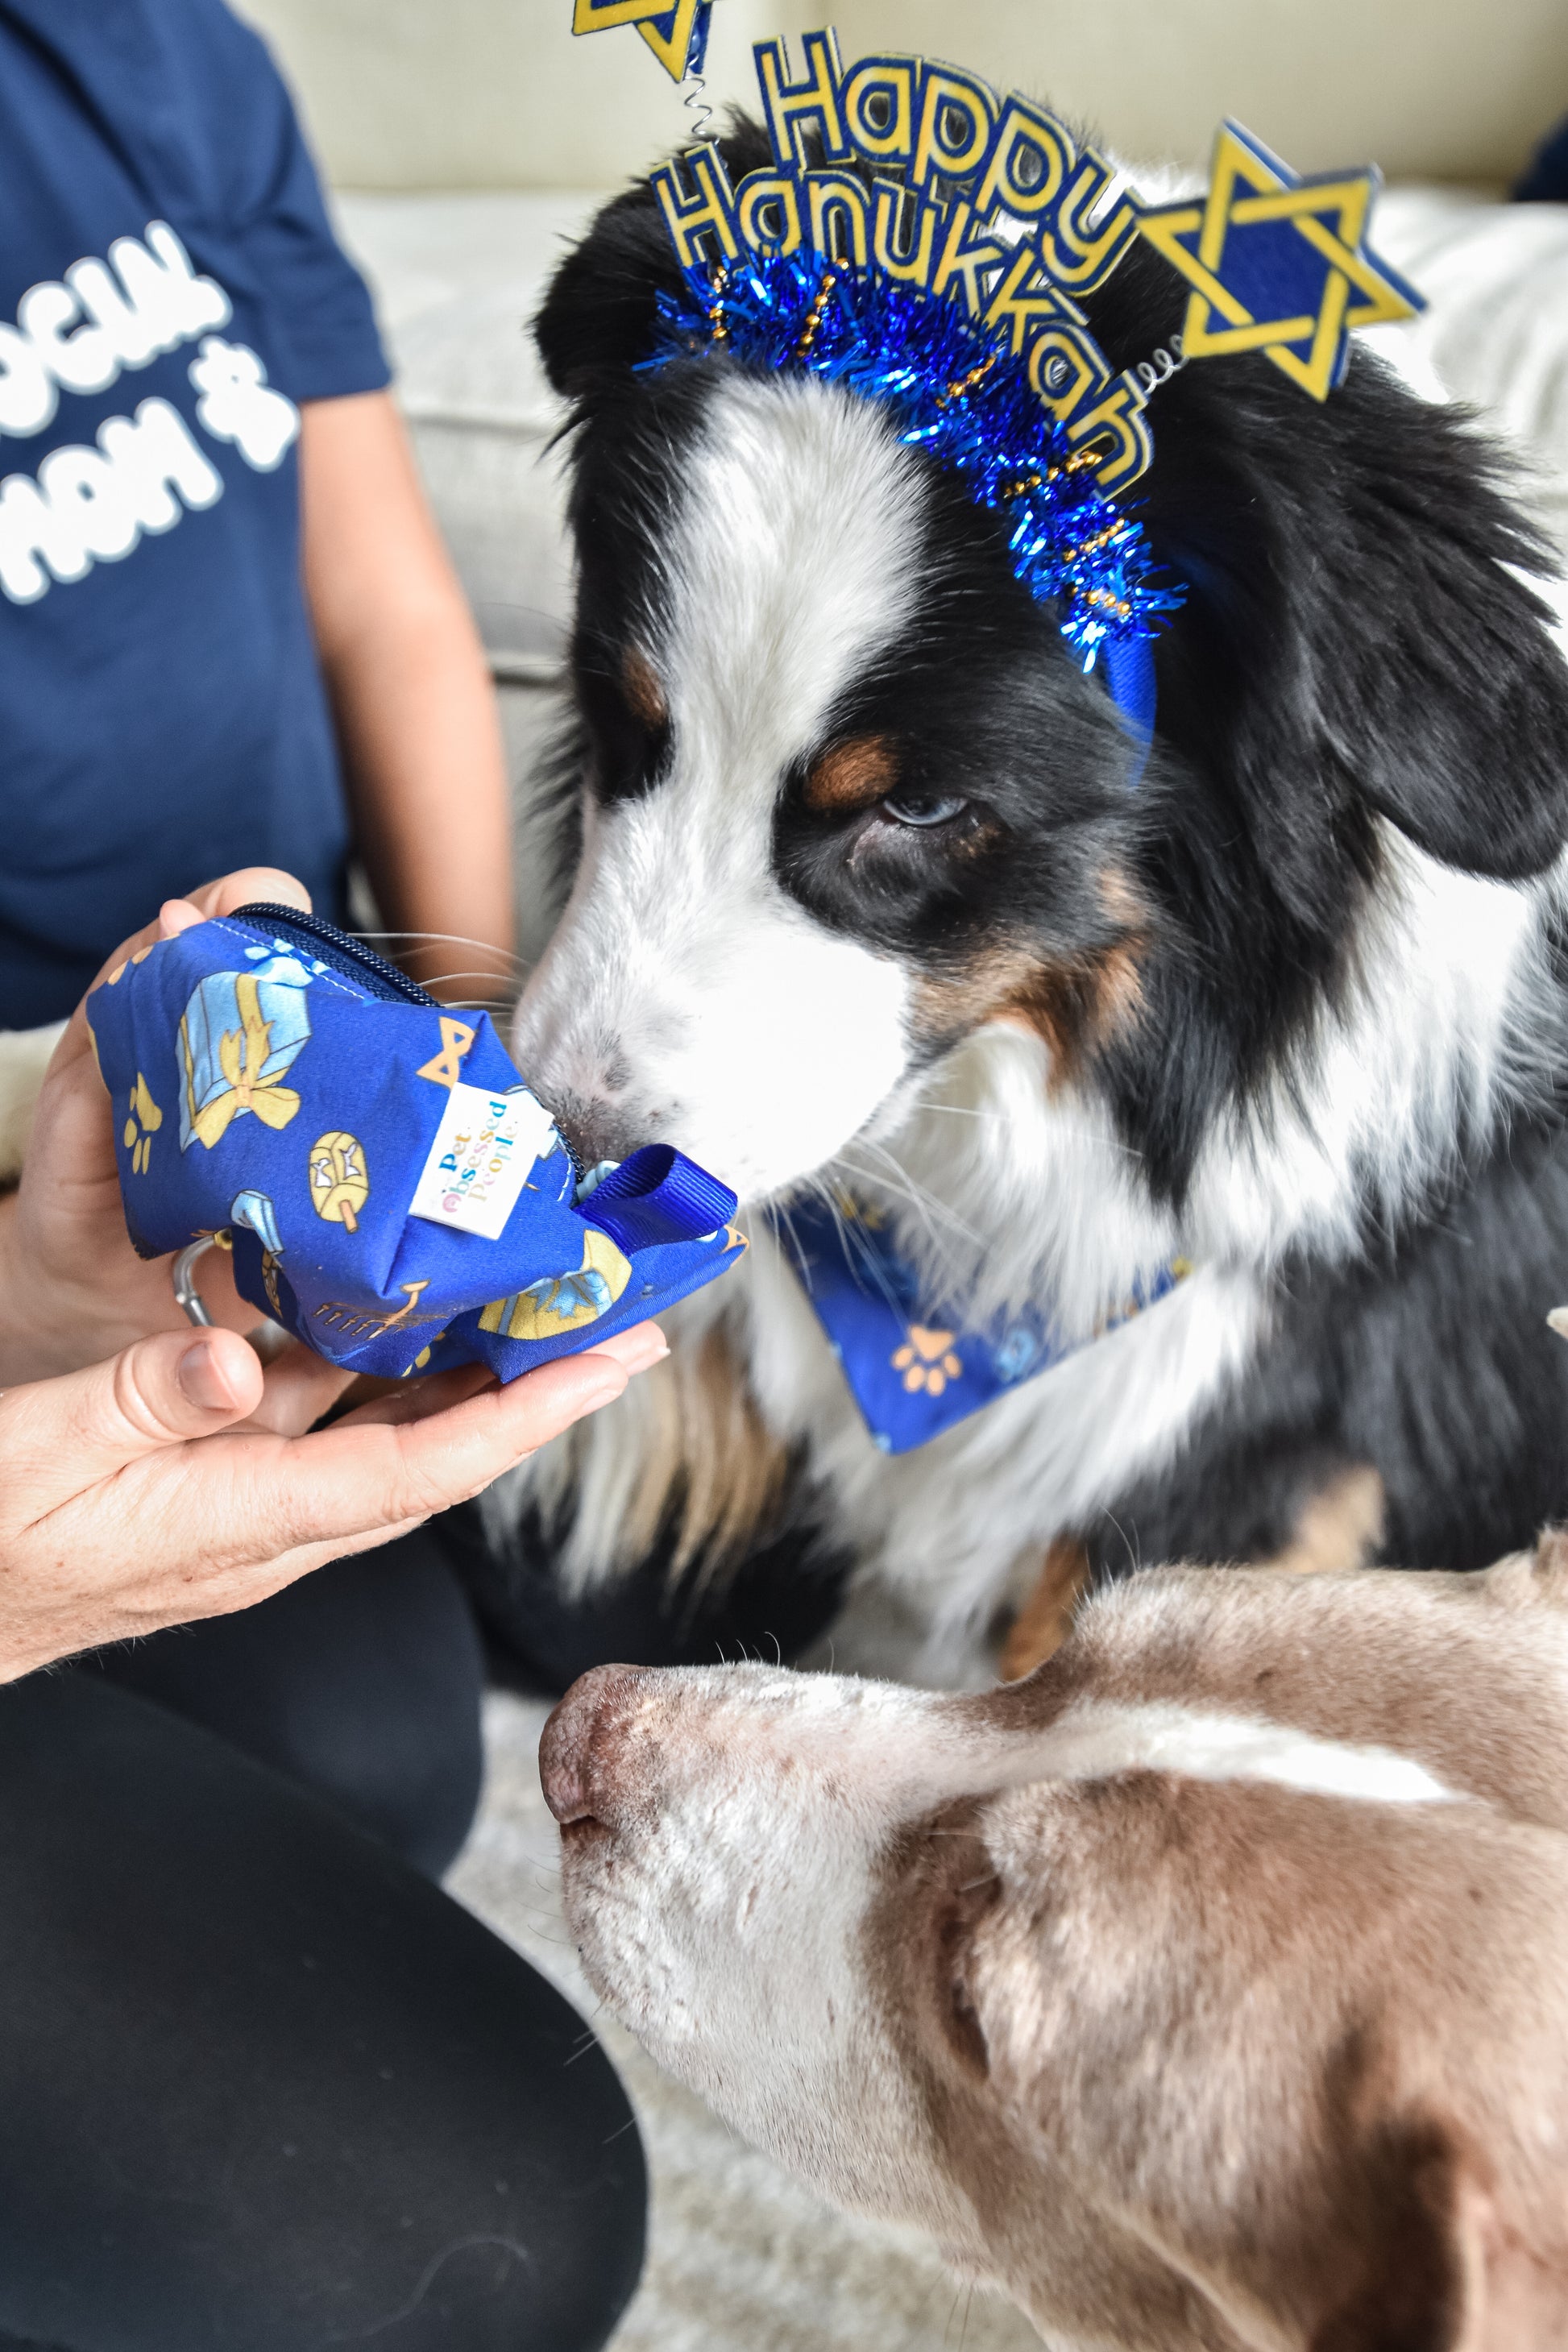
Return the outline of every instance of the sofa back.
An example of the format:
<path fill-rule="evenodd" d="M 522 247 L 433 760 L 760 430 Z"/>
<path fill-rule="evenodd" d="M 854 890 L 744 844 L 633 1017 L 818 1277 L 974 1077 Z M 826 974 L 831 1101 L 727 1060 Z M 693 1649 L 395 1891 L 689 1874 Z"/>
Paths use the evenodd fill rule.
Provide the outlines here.
<path fill-rule="evenodd" d="M 1568 8 L 1563 0 L 719 0 L 710 50 L 710 92 L 722 102 L 752 96 L 752 41 L 835 21 L 847 56 L 879 49 L 923 49 L 1039 95 L 1129 156 L 1202 163 L 1219 119 L 1233 114 L 1304 172 L 1375 158 L 1392 177 L 1508 182 L 1568 103 Z M 574 40 L 570 0 L 237 0 L 273 42 L 300 94 L 328 172 L 340 185 L 379 190 L 611 186 L 682 141 L 689 123 L 678 92 L 631 28 Z"/>

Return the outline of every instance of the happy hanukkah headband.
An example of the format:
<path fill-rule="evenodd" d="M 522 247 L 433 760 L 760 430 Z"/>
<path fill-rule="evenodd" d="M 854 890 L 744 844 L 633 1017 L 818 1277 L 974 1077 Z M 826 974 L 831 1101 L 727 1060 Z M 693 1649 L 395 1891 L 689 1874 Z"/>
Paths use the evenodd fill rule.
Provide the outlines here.
<path fill-rule="evenodd" d="M 1320 401 L 1343 379 L 1351 329 L 1414 317 L 1422 300 L 1365 243 L 1377 169 L 1301 178 L 1235 123 L 1219 131 L 1206 196 L 1147 206 L 1103 158 L 1038 105 L 954 67 L 912 55 L 876 55 L 844 68 L 833 31 L 805 35 L 804 71 L 794 73 L 783 41 L 756 44 L 754 58 L 773 163 L 731 184 L 716 142 L 698 144 L 651 175 L 685 282 L 681 299 L 660 297 L 661 334 L 647 366 L 713 349 L 749 365 L 818 374 L 894 411 L 902 438 L 961 477 L 977 503 L 1007 516 L 1015 572 L 1038 600 L 1059 606 L 1062 634 L 1090 669 L 1101 653 L 1112 695 L 1142 735 L 1153 720 L 1149 637 L 1181 591 L 1160 583 L 1141 525 L 1117 503 L 1151 461 L 1147 399 L 1178 365 L 1256 350 Z M 1191 288 L 1178 349 L 1112 374 L 1078 299 L 1102 284 L 1141 236 L 1167 258 Z M 709 0 L 575 0 L 574 32 L 635 23 L 673 78 L 700 73 Z"/>

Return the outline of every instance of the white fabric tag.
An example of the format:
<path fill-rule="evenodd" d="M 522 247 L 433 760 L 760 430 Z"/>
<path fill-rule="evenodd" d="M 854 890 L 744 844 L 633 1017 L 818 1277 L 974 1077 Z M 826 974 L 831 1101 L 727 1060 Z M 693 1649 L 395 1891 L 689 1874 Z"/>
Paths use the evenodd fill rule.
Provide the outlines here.
<path fill-rule="evenodd" d="M 532 1167 L 556 1142 L 552 1117 L 525 1087 L 498 1094 L 458 1081 L 454 1086 L 410 1204 L 409 1214 L 492 1240 L 499 1240 Z"/>

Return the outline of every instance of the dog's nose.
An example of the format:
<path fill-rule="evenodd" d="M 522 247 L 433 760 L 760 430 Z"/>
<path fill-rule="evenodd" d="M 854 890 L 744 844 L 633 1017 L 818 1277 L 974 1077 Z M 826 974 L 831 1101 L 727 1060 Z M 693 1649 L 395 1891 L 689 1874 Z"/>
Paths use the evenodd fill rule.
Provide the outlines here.
<path fill-rule="evenodd" d="M 657 1135 L 636 1133 L 623 1108 L 600 1097 L 590 1097 L 569 1088 L 561 1088 L 552 1093 L 549 1102 L 554 1122 L 566 1139 L 582 1170 L 588 1171 L 605 1160 L 616 1163 L 627 1158 L 641 1143 L 659 1139 Z"/>
<path fill-rule="evenodd" d="M 595 1794 L 604 1792 L 606 1735 L 624 1711 L 624 1702 L 642 1681 L 641 1668 L 608 1664 L 591 1670 L 574 1684 L 548 1717 L 541 1738 L 539 1761 L 542 1786 L 549 1808 L 562 1827 L 596 1816 Z"/>

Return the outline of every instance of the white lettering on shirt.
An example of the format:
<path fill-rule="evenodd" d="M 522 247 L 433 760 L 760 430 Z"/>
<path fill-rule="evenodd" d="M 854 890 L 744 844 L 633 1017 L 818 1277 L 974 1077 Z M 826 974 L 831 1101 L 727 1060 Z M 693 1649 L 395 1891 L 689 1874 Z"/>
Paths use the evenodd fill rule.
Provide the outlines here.
<path fill-rule="evenodd" d="M 200 357 L 189 366 L 189 380 L 202 395 L 197 404 L 197 419 L 214 437 L 236 443 L 245 459 L 255 470 L 275 469 L 300 432 L 299 410 L 286 396 L 268 385 L 265 367 L 257 354 L 246 346 L 231 344 L 217 336 L 209 336 L 202 342 Z"/>
<path fill-rule="evenodd" d="M 42 429 L 52 418 L 58 402 L 55 383 L 32 342 L 15 327 L 0 324 L 0 432 L 24 436 Z"/>
<path fill-rule="evenodd" d="M 79 297 L 66 285 L 50 281 L 34 286 L 21 298 L 16 322 L 42 372 L 70 391 L 86 394 L 106 389 L 119 373 L 120 360 L 106 329 L 94 323 L 73 324 L 83 316 Z M 68 335 L 61 331 L 74 325 L 74 331 Z"/>
<path fill-rule="evenodd" d="M 300 414 L 292 401 L 268 383 L 266 367 L 255 351 L 209 331 L 232 317 L 230 299 L 217 280 L 196 273 L 179 237 L 165 222 L 153 221 L 142 237 L 117 237 L 104 260 L 88 257 L 22 295 L 15 326 L 0 321 L 0 435 L 25 437 L 44 430 L 57 413 L 60 387 L 81 395 L 109 389 L 122 373 L 200 337 L 200 353 L 189 367 L 199 424 L 213 438 L 233 444 L 253 470 L 273 471 L 299 436 Z M 97 562 L 120 561 L 145 533 L 170 530 L 185 510 L 208 507 L 222 495 L 223 482 L 180 415 L 164 399 L 141 402 L 134 419 L 109 417 L 98 430 L 97 446 L 61 446 L 39 461 L 36 481 L 17 473 L 0 482 L 0 592 L 13 603 L 33 603 L 54 583 L 80 580 Z"/>
<path fill-rule="evenodd" d="M 141 368 L 156 356 L 229 321 L 230 299 L 216 280 L 195 274 L 181 240 L 167 224 L 156 220 L 147 226 L 143 239 L 122 236 L 110 245 L 108 262 L 88 257 L 64 271 L 64 282 L 44 281 L 26 290 L 18 305 L 16 327 L 0 323 L 0 433 L 24 437 L 45 428 L 56 413 L 58 385 L 81 394 L 109 389 L 124 367 Z"/>
<path fill-rule="evenodd" d="M 96 561 L 118 561 L 131 551 L 143 533 L 169 530 L 186 509 L 211 506 L 222 495 L 223 480 L 195 442 L 179 412 L 160 397 L 140 403 L 134 419 L 110 417 L 99 429 L 97 448 L 67 445 L 51 452 L 39 465 L 37 480 L 14 474 L 0 484 L 0 588 L 14 604 L 36 602 L 54 582 L 81 579 Z"/>

